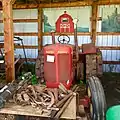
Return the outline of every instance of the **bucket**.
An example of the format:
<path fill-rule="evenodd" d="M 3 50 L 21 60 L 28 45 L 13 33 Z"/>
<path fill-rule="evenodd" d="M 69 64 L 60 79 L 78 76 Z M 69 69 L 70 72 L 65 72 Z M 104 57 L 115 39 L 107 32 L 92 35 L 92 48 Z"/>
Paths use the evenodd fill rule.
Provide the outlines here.
<path fill-rule="evenodd" d="M 120 120 L 120 105 L 115 105 L 117 106 L 114 106 L 108 109 L 106 115 L 106 120 Z"/>

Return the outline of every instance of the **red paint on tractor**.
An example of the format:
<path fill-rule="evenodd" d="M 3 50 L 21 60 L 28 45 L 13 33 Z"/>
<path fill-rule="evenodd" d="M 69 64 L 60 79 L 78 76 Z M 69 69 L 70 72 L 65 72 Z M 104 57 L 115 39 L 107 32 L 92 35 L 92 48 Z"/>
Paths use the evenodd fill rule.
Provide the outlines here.
<path fill-rule="evenodd" d="M 80 99 L 80 105 L 82 105 L 87 108 L 89 107 L 90 99 L 88 96 L 86 96 L 82 99 Z"/>
<path fill-rule="evenodd" d="M 69 89 L 71 85 L 73 80 L 72 63 L 72 54 L 73 52 L 71 47 L 65 44 L 54 44 L 52 45 L 51 45 L 44 47 L 44 76 L 46 83 L 47 87 L 54 88 L 54 87 L 58 87 L 60 83 L 62 83 L 66 86 L 65 87 Z"/>

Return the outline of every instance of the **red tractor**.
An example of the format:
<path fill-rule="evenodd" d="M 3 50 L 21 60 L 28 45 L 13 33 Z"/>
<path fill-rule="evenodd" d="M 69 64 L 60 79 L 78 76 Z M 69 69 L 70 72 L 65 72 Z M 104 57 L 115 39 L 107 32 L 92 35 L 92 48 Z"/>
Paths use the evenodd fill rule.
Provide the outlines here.
<path fill-rule="evenodd" d="M 77 39 L 77 33 L 75 28 L 74 39 L 75 45 L 71 45 L 69 44 L 70 40 L 70 37 L 64 34 L 63 34 L 58 37 L 58 42 L 60 43 L 55 43 L 55 38 L 53 34 L 52 37 L 53 44 L 44 46 L 42 50 L 39 53 L 36 63 L 36 74 L 37 78 L 41 83 L 45 81 L 47 86 L 48 87 L 52 88 L 57 87 L 61 82 L 68 90 L 74 84 L 83 79 L 84 79 L 83 82 L 86 82 L 86 94 L 84 98 L 84 103 L 82 100 L 83 105 L 88 108 L 92 120 L 104 120 L 106 107 L 106 102 L 103 88 L 100 81 L 97 76 L 102 74 L 100 73 L 102 73 L 100 68 L 102 63 L 101 57 L 101 53 L 93 44 L 83 45 L 82 50 L 81 52 L 79 49 Z M 92 65 L 93 69 L 90 69 Z M 89 73 L 88 71 L 89 68 Z"/>

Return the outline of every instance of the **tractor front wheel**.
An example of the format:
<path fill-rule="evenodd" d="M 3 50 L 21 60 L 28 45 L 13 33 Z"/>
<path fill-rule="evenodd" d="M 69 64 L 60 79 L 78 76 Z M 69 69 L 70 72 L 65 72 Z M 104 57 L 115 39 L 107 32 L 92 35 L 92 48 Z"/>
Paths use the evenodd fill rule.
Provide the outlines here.
<path fill-rule="evenodd" d="M 91 76 L 93 77 L 90 77 L 87 81 L 87 89 L 86 89 L 88 97 L 89 97 L 90 101 L 89 106 L 89 110 L 90 116 L 92 120 L 105 120 L 105 119 L 106 103 L 104 91 L 100 81 L 97 77 Z"/>

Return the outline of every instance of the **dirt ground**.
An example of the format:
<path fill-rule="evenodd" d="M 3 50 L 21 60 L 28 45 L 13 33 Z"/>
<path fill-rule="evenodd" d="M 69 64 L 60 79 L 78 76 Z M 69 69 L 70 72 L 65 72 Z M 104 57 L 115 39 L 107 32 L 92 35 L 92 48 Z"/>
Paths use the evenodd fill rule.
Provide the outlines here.
<path fill-rule="evenodd" d="M 104 74 L 101 80 L 103 85 L 106 97 L 107 104 L 108 108 L 114 105 L 120 104 L 120 73 L 104 73 Z"/>

